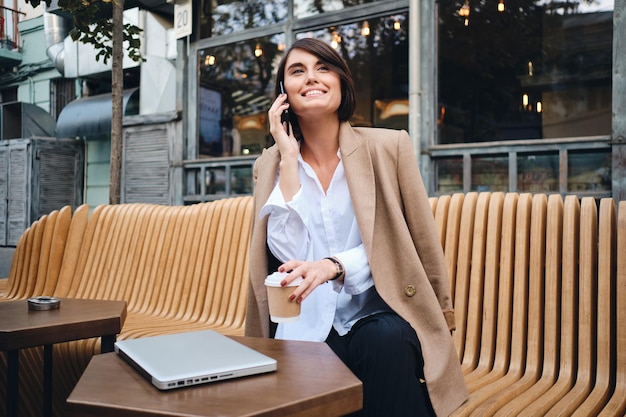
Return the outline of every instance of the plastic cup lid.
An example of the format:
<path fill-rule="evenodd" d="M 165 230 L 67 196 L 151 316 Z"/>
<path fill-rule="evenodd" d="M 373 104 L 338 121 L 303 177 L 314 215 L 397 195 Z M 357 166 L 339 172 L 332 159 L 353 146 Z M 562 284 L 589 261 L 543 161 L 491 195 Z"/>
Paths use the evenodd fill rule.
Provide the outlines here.
<path fill-rule="evenodd" d="M 265 286 L 281 287 L 280 283 L 288 273 L 284 272 L 280 272 L 276 271 L 268 276 L 265 280 Z M 303 281 L 302 277 L 298 277 L 286 286 L 297 286 Z"/>

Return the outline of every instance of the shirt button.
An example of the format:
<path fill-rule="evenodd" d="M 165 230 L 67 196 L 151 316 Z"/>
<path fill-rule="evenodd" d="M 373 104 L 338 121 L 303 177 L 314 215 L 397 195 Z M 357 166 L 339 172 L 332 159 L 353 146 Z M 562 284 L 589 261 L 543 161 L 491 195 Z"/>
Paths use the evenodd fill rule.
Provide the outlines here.
<path fill-rule="evenodd" d="M 408 297 L 413 297 L 416 293 L 416 289 L 414 285 L 410 284 L 406 286 L 404 290 L 404 294 Z"/>

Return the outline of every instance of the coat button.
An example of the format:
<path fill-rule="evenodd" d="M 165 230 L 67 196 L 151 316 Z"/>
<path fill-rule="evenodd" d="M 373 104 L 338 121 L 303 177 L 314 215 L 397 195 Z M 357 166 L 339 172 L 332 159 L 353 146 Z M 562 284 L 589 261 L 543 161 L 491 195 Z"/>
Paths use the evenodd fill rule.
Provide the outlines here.
<path fill-rule="evenodd" d="M 404 294 L 408 297 L 413 297 L 416 293 L 416 289 L 414 285 L 410 284 L 406 286 L 404 290 Z"/>

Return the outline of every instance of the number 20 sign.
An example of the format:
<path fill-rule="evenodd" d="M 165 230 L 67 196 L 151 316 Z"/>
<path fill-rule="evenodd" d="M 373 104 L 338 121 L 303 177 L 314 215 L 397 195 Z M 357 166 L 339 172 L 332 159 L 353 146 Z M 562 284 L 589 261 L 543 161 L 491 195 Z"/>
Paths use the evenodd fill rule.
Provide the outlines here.
<path fill-rule="evenodd" d="M 176 39 L 178 39 L 191 35 L 192 31 L 192 0 L 177 0 L 174 6 L 175 24 L 175 31 Z"/>

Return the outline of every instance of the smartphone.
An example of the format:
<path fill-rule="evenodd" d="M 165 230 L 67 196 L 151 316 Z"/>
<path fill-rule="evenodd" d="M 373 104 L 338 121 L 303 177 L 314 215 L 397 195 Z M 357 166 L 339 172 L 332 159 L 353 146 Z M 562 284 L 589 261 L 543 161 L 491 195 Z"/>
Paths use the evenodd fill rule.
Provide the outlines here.
<path fill-rule="evenodd" d="M 286 122 L 286 132 L 289 136 L 290 132 L 290 120 L 289 111 L 286 109 L 281 116 L 281 124 Z M 281 94 L 285 94 L 284 86 L 282 81 L 279 81 L 279 86 Z"/>

